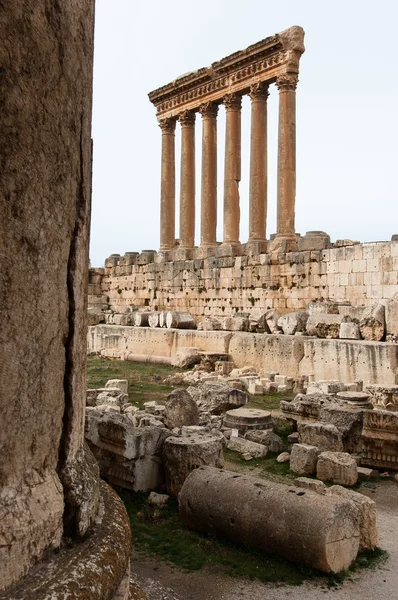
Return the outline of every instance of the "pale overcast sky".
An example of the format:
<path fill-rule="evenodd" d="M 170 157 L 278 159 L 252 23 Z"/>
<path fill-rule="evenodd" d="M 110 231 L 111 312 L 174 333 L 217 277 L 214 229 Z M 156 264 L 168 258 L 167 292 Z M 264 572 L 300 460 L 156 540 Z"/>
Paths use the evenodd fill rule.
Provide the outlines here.
<path fill-rule="evenodd" d="M 94 155 L 91 261 L 93 266 L 102 266 L 105 258 L 112 253 L 159 248 L 160 148 L 161 134 L 148 93 L 187 72 L 195 70 L 293 25 L 304 27 L 306 52 L 302 55 L 297 96 L 297 176 L 296 231 L 325 230 L 333 240 L 347 238 L 369 241 L 388 240 L 398 231 L 398 35 L 398 0 L 220 0 L 96 0 L 96 20 L 93 123 Z M 277 90 L 271 85 L 269 103 L 269 190 L 267 236 L 275 231 L 276 213 Z M 248 238 L 248 183 L 250 128 L 250 102 L 244 98 L 242 119 L 241 242 Z M 219 195 L 218 239 L 222 240 L 222 215 L 224 115 L 220 108 L 218 133 Z M 199 240 L 200 212 L 200 117 L 196 127 L 197 179 L 197 244 Z M 177 215 L 176 238 L 178 234 L 179 131 L 177 126 L 176 143 L 177 189 Z"/>

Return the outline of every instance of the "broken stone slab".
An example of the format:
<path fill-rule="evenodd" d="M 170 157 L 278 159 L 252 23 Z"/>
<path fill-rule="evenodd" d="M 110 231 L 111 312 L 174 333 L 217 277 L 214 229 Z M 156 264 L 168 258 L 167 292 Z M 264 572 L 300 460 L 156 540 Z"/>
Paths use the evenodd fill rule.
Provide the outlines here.
<path fill-rule="evenodd" d="M 265 458 L 268 452 L 268 448 L 261 444 L 247 440 L 247 439 L 236 437 L 231 437 L 227 444 L 227 448 L 242 454 L 249 454 L 253 457 L 258 458 Z"/>
<path fill-rule="evenodd" d="M 320 495 L 309 490 L 219 469 L 204 467 L 194 471 L 186 480 L 179 496 L 179 510 L 182 521 L 189 528 L 254 547 L 264 552 L 281 555 L 290 560 L 304 563 L 325 572 L 338 572 L 348 568 L 357 555 L 359 544 L 358 510 L 352 502 L 336 495 Z"/>
<path fill-rule="evenodd" d="M 339 337 L 341 324 L 351 322 L 351 317 L 337 314 L 315 313 L 309 316 L 306 326 L 306 331 L 309 336 L 315 336 L 319 338 L 334 339 L 338 339 Z"/>
<path fill-rule="evenodd" d="M 237 429 L 241 435 L 244 435 L 247 431 L 255 429 L 256 430 L 261 430 L 272 429 L 273 426 L 271 413 L 260 409 L 244 408 L 238 408 L 236 409 L 228 410 L 225 415 L 223 423 L 224 426 L 233 429 Z"/>
<path fill-rule="evenodd" d="M 323 482 L 318 480 L 305 477 L 299 477 L 294 480 L 295 485 L 302 488 L 310 490 L 322 495 L 326 494 L 327 487 Z"/>
<path fill-rule="evenodd" d="M 105 388 L 116 388 L 118 389 L 125 394 L 129 393 L 128 392 L 128 380 L 126 379 L 111 379 L 113 380 L 108 380 L 105 385 Z"/>
<path fill-rule="evenodd" d="M 379 476 L 379 471 L 372 469 L 364 467 L 358 466 L 357 471 L 358 469 L 358 476 L 359 480 L 363 480 L 367 481 L 371 479 L 375 478 Z"/>
<path fill-rule="evenodd" d="M 356 460 L 347 453 L 341 452 L 333 452 L 328 451 L 319 453 L 317 467 L 317 478 L 323 481 L 329 481 L 337 484 L 351 486 L 356 484 L 358 477 L 357 465 Z"/>
<path fill-rule="evenodd" d="M 361 335 L 359 326 L 356 322 L 347 323 L 345 322 L 340 324 L 339 337 L 341 339 L 352 339 L 357 340 L 361 339 Z"/>
<path fill-rule="evenodd" d="M 342 433 L 338 430 L 336 426 L 328 423 L 316 422 L 309 423 L 305 422 L 298 422 L 297 426 L 299 435 L 300 443 L 317 447 L 322 451 L 342 452 L 344 449 L 342 438 Z"/>
<path fill-rule="evenodd" d="M 293 335 L 297 332 L 306 332 L 306 325 L 308 318 L 308 314 L 305 312 L 292 312 L 294 313 L 289 313 L 283 316 L 278 319 L 278 328 L 282 330 L 285 335 Z"/>
<path fill-rule="evenodd" d="M 178 350 L 173 357 L 171 361 L 171 366 L 179 368 L 192 368 L 196 364 L 200 363 L 202 356 L 199 348 L 193 347 L 185 347 Z"/>
<path fill-rule="evenodd" d="M 181 388 L 173 391 L 167 397 L 164 416 L 166 425 L 171 429 L 175 427 L 190 426 L 199 426 L 199 410 L 196 403 L 186 389 Z"/>
<path fill-rule="evenodd" d="M 279 454 L 285 451 L 286 447 L 282 440 L 278 435 L 274 433 L 269 429 L 265 430 L 250 430 L 245 433 L 244 438 L 250 441 L 256 442 L 263 445 L 267 447 L 269 452 Z M 272 426 L 272 420 L 271 423 Z"/>
<path fill-rule="evenodd" d="M 200 411 L 204 411 L 213 414 L 221 414 L 231 409 L 246 405 L 250 397 L 247 393 L 237 389 L 232 388 L 226 383 L 221 381 L 204 382 L 197 385 L 188 387 L 187 391 L 197 404 Z"/>
<path fill-rule="evenodd" d="M 337 304 L 329 300 L 316 300 L 308 303 L 306 308 L 309 315 L 310 316 L 322 314 L 339 314 L 339 310 Z"/>
<path fill-rule="evenodd" d="M 347 404 L 341 405 L 333 402 L 331 403 L 324 403 L 320 409 L 318 416 L 318 421 L 333 425 L 341 432 L 344 451 L 349 453 L 360 452 L 362 448 L 362 440 L 363 412 L 357 407 L 352 407 Z"/>
<path fill-rule="evenodd" d="M 164 444 L 163 453 L 167 490 L 170 495 L 178 496 L 184 482 L 190 473 L 197 468 L 205 465 L 209 465 L 221 468 L 224 466 L 223 449 L 224 438 L 221 432 L 215 431 L 210 432 L 195 432 L 189 433 L 183 436 L 172 436 L 168 437 Z"/>
<path fill-rule="evenodd" d="M 249 380 L 248 383 L 248 390 L 249 394 L 254 395 L 263 395 L 264 391 L 264 388 L 260 381 L 261 380 Z"/>
<path fill-rule="evenodd" d="M 95 401 L 96 406 L 104 405 L 113 406 L 119 407 L 119 410 L 128 400 L 128 395 L 122 392 L 117 388 L 109 388 L 110 392 L 104 391 L 98 394 Z M 113 394 L 115 389 L 117 389 L 118 395 Z"/>
<path fill-rule="evenodd" d="M 248 332 L 250 328 L 250 319 L 246 317 L 233 316 L 227 317 L 220 318 L 221 326 L 221 330 L 227 331 Z"/>
<path fill-rule="evenodd" d="M 358 519 L 360 535 L 359 546 L 360 551 L 371 549 L 372 550 L 376 548 L 378 543 L 378 538 L 376 522 L 376 503 L 365 495 L 345 488 L 338 485 L 335 485 L 327 489 L 327 494 L 336 494 L 353 502 L 358 510 Z"/>
<path fill-rule="evenodd" d="M 387 302 L 385 309 L 385 313 L 386 333 L 392 336 L 398 336 L 398 292 Z"/>
<path fill-rule="evenodd" d="M 319 449 L 317 447 L 301 443 L 299 444 L 293 444 L 290 456 L 290 469 L 294 472 L 300 475 L 312 475 L 316 473 L 317 463 L 319 453 Z"/>
<path fill-rule="evenodd" d="M 299 443 L 299 434 L 298 432 L 294 432 L 290 434 L 287 439 L 290 444 L 294 444 Z"/>
<path fill-rule="evenodd" d="M 375 303 L 365 309 L 359 324 L 361 334 L 364 339 L 370 341 L 380 341 L 384 337 L 385 331 L 385 307 L 383 304 Z"/>
<path fill-rule="evenodd" d="M 346 387 L 344 383 L 336 380 L 320 380 L 318 381 L 309 382 L 307 388 L 307 396 L 314 394 L 320 393 L 325 394 L 337 394 L 338 392 L 345 391 Z"/>
<path fill-rule="evenodd" d="M 278 324 L 279 319 L 281 315 L 277 312 L 274 310 L 270 310 L 265 313 L 265 320 L 271 334 L 280 331 Z"/>

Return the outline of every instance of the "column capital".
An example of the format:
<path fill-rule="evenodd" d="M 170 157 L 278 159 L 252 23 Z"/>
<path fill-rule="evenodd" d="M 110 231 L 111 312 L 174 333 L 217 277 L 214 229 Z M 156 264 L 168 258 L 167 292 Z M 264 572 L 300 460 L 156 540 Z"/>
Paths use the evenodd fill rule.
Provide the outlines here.
<path fill-rule="evenodd" d="M 203 118 L 216 118 L 218 113 L 218 105 L 214 102 L 206 102 L 200 106 L 199 111 Z"/>
<path fill-rule="evenodd" d="M 193 126 L 195 125 L 195 118 L 196 116 L 194 111 L 186 110 L 179 114 L 178 119 L 182 127 Z"/>
<path fill-rule="evenodd" d="M 236 93 L 227 93 L 223 98 L 223 103 L 226 109 L 229 110 L 229 109 L 236 110 L 240 110 L 242 105 L 242 96 Z"/>
<path fill-rule="evenodd" d="M 250 85 L 250 97 L 252 101 L 266 101 L 269 95 L 269 85 L 265 82 L 260 81 Z"/>
<path fill-rule="evenodd" d="M 297 86 L 298 80 L 298 74 L 294 73 L 286 73 L 277 77 L 276 83 L 277 87 L 280 92 L 289 91 L 295 91 Z"/>
<path fill-rule="evenodd" d="M 158 124 L 162 131 L 162 134 L 174 134 L 176 126 L 176 119 L 174 118 L 165 118 L 158 121 Z"/>

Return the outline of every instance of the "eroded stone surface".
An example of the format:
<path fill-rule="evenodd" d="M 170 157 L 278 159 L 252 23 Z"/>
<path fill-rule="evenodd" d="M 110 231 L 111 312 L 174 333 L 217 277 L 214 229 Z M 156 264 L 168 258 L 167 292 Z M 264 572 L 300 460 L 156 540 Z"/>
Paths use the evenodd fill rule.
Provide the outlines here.
<path fill-rule="evenodd" d="M 351 486 L 356 484 L 358 478 L 357 464 L 354 458 L 347 453 L 341 452 L 323 452 L 318 455 L 317 472 L 317 478 L 323 481 L 329 481 L 337 484 Z"/>

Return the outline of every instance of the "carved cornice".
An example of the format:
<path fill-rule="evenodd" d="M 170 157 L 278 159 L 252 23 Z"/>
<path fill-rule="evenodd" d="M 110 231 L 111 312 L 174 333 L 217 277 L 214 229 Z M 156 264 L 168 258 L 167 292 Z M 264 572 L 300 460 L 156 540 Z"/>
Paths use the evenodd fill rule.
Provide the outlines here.
<path fill-rule="evenodd" d="M 174 118 L 165 118 L 160 120 L 159 120 L 158 124 L 162 131 L 162 134 L 174 134 L 176 126 L 176 119 Z"/>
<path fill-rule="evenodd" d="M 250 94 L 249 94 L 252 101 L 266 101 L 269 95 L 269 86 L 267 83 L 263 82 L 256 82 L 250 86 Z"/>
<path fill-rule="evenodd" d="M 295 91 L 297 86 L 298 80 L 298 74 L 292 73 L 287 73 L 279 76 L 276 81 L 277 86 L 279 91 Z"/>
<path fill-rule="evenodd" d="M 304 51 L 304 30 L 300 27 L 294 27 L 259 42 L 242 51 L 237 52 L 205 68 L 183 75 L 172 82 L 151 92 L 149 96 L 150 101 L 156 106 L 158 119 L 165 117 L 178 117 L 184 108 L 188 110 L 198 110 L 200 106 L 208 102 L 220 103 L 223 97 L 230 93 L 248 94 L 252 84 L 263 81 L 273 84 L 280 75 L 298 73 L 300 56 Z"/>
<path fill-rule="evenodd" d="M 216 118 L 218 113 L 218 105 L 214 102 L 206 102 L 199 107 L 199 111 L 203 118 Z"/>
<path fill-rule="evenodd" d="M 195 112 L 187 110 L 186 110 L 179 114 L 179 115 L 178 119 L 182 127 L 190 126 L 194 126 L 195 124 Z"/>
<path fill-rule="evenodd" d="M 231 110 L 236 110 L 241 109 L 242 103 L 242 96 L 238 94 L 234 93 L 227 93 L 223 98 L 223 103 L 226 109 L 228 110 L 233 109 Z"/>

